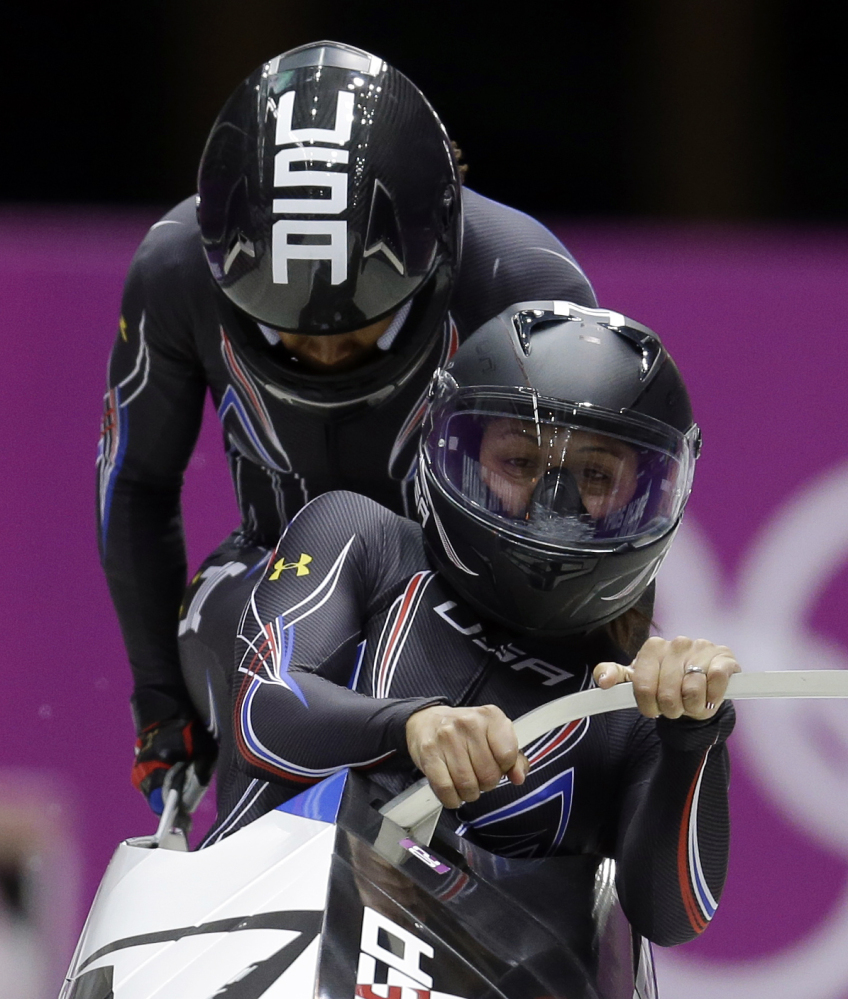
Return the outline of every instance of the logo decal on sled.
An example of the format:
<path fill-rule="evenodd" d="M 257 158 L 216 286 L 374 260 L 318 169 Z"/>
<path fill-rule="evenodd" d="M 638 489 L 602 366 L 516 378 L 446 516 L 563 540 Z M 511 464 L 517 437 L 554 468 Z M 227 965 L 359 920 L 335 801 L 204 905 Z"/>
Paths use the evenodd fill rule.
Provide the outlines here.
<path fill-rule="evenodd" d="M 433 978 L 421 968 L 422 958 L 434 958 L 433 948 L 386 916 L 367 906 L 363 909 L 363 918 L 355 995 L 361 999 L 462 999 L 456 996 L 432 990 Z M 388 945 L 383 946 L 381 939 Z"/>
<path fill-rule="evenodd" d="M 293 939 L 287 935 L 286 943 L 263 960 L 252 963 L 240 973 L 237 980 L 241 985 L 240 994 L 258 996 L 282 976 L 320 932 L 322 915 L 320 911 L 301 910 L 297 911 L 278 911 L 237 916 L 192 926 L 187 926 L 118 939 L 100 948 L 86 958 L 79 967 L 84 973 L 65 985 L 60 999 L 112 999 L 113 968 L 109 966 L 86 971 L 87 966 L 107 956 L 127 949 L 180 940 L 187 937 L 202 935 L 238 933 L 253 930 L 269 930 L 292 931 L 296 934 Z M 231 982 L 216 994 L 224 996 Z"/>
<path fill-rule="evenodd" d="M 437 873 L 442 874 L 449 872 L 451 868 L 434 856 L 413 840 L 409 839 L 402 839 L 399 844 Z"/>

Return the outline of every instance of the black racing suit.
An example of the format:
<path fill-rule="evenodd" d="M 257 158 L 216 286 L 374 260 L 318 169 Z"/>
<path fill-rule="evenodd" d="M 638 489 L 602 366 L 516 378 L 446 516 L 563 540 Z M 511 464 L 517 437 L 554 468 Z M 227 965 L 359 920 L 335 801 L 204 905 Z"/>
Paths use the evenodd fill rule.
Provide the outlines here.
<path fill-rule="evenodd" d="M 231 684 L 233 725 L 223 741 L 218 776 L 218 821 L 204 843 L 208 846 L 343 766 L 365 771 L 394 793 L 418 776 L 406 751 L 405 724 L 412 713 L 430 704 L 471 705 L 496 704 L 512 719 L 553 698 L 592 686 L 592 669 L 600 661 L 626 661 L 603 629 L 582 637 L 541 643 L 482 621 L 428 565 L 420 527 L 361 496 L 339 491 L 318 497 L 297 515 L 273 552 L 233 544 L 215 558 L 215 576 L 194 585 L 184 618 L 183 642 L 220 643 L 220 661 L 231 653 L 233 606 L 245 604 L 237 634 Z M 727 701 L 711 721 L 648 719 L 633 709 L 580 720 L 550 732 L 523 749 L 532 766 L 525 784 L 516 788 L 504 778 L 496 789 L 457 811 L 461 832 L 490 851 L 513 857 L 586 854 L 617 859 L 619 896 L 631 924 L 648 939 L 664 945 L 686 941 L 705 928 L 715 909 L 727 870 L 729 761 L 724 743 L 734 724 L 733 705 Z M 214 682 L 208 655 L 194 658 L 197 687 Z M 230 619 L 214 638 L 217 621 Z"/>
<path fill-rule="evenodd" d="M 209 389 L 223 425 L 224 441 L 241 515 L 241 531 L 245 539 L 273 546 L 286 523 L 310 498 L 332 489 L 350 489 L 367 495 L 403 514 L 421 404 L 431 373 L 445 356 L 446 343 L 436 343 L 428 360 L 392 399 L 340 420 L 327 420 L 271 396 L 244 365 L 219 313 L 220 293 L 214 284 L 202 251 L 193 198 L 184 201 L 153 226 L 136 253 L 126 282 L 120 327 L 111 357 L 98 467 L 98 515 L 101 556 L 134 674 L 136 723 L 140 728 L 173 717 L 194 715 L 180 674 L 176 624 L 186 582 L 186 564 L 180 507 L 181 482 L 200 428 L 205 396 Z M 459 341 L 513 302 L 535 299 L 566 299 L 590 307 L 596 304 L 592 288 L 566 249 L 549 231 L 528 216 L 464 190 L 464 252 L 450 307 Z"/>

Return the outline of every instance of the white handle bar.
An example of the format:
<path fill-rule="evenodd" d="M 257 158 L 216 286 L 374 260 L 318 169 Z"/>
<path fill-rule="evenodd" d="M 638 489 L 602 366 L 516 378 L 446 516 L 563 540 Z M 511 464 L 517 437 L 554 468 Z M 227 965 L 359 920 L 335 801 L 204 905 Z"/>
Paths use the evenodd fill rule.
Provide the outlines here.
<path fill-rule="evenodd" d="M 548 732 L 577 719 L 636 706 L 632 684 L 625 682 L 608 689 L 595 688 L 562 697 L 542 705 L 519 718 L 514 723 L 519 745 L 523 747 Z M 727 696 L 737 699 L 777 697 L 787 698 L 833 698 L 848 697 L 848 670 L 809 670 L 733 674 L 729 680 Z M 381 814 L 407 831 L 426 828 L 431 831 L 442 808 L 426 778 L 422 778 L 382 807 Z"/>

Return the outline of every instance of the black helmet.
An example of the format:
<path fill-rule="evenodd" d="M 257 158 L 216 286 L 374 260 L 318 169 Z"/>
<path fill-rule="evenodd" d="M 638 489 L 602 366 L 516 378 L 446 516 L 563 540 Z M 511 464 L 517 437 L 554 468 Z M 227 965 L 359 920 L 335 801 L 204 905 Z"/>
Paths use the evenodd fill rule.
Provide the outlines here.
<path fill-rule="evenodd" d="M 232 94 L 214 124 L 201 160 L 198 181 L 198 216 L 203 246 L 214 279 L 222 293 L 220 307 L 223 328 L 258 373 L 298 401 L 309 378 L 278 345 L 277 331 L 322 335 L 359 330 L 401 310 L 414 297 L 412 309 L 389 349 L 382 352 L 380 373 L 369 380 L 383 386 L 403 379 L 439 337 L 459 259 L 462 227 L 459 175 L 446 130 L 422 93 L 401 73 L 365 51 L 334 42 L 318 42 L 287 52 L 262 65 Z M 311 395 L 343 403 L 363 380 L 358 370 L 352 378 L 318 377 Z"/>
<path fill-rule="evenodd" d="M 617 313 L 559 302 L 531 302 L 513 306 L 475 332 L 434 376 L 422 434 L 416 487 L 419 512 L 430 552 L 447 581 L 482 614 L 514 629 L 550 638 L 585 631 L 615 619 L 634 605 L 652 580 L 677 530 L 689 493 L 700 441 L 687 392 L 676 366 L 655 333 Z"/>

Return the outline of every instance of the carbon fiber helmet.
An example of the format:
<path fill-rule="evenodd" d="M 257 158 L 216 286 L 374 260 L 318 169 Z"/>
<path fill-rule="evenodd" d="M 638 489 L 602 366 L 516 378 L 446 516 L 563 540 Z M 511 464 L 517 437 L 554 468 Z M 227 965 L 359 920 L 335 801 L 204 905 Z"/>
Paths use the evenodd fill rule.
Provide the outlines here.
<path fill-rule="evenodd" d="M 446 580 L 483 615 L 516 630 L 550 638 L 585 632 L 612 620 L 634 606 L 655 575 L 678 528 L 690 490 L 700 439 L 685 385 L 671 358 L 654 332 L 620 314 L 556 301 L 516 304 L 477 330 L 434 376 L 421 439 L 415 495 L 428 549 Z"/>
<path fill-rule="evenodd" d="M 378 57 L 351 46 L 325 41 L 291 50 L 258 67 L 231 95 L 213 126 L 200 163 L 198 182 L 198 217 L 204 253 L 221 294 L 218 308 L 225 331 L 253 370 L 292 401 L 334 406 L 379 393 L 404 379 L 440 337 L 460 253 L 462 224 L 459 176 L 454 154 L 444 127 L 426 98 L 405 76 Z M 276 331 L 326 336 L 361 329 L 405 308 L 410 308 L 392 345 L 376 359 L 377 369 L 309 377 L 280 346 Z"/>

